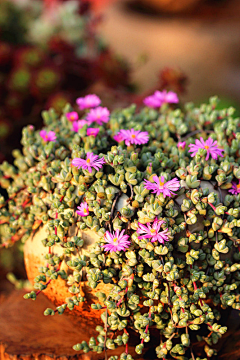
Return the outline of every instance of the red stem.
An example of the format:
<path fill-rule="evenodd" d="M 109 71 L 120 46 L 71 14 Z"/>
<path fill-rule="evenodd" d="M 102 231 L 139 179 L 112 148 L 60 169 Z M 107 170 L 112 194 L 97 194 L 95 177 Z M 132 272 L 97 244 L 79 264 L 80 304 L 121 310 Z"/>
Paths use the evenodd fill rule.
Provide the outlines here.
<path fill-rule="evenodd" d="M 198 290 L 197 286 L 194 280 L 193 283 L 194 289 L 195 291 Z M 199 298 L 199 300 L 202 307 L 203 305 L 203 303 L 201 298 Z M 190 265 L 191 270 L 192 269 L 192 265 Z"/>
<path fill-rule="evenodd" d="M 42 291 L 43 290 L 38 290 L 36 294 L 37 297 Z M 47 283 L 46 282 L 46 286 L 50 283 L 52 279 L 49 279 Z"/>
<path fill-rule="evenodd" d="M 146 327 L 145 333 L 147 333 L 147 331 L 148 333 L 149 323 Z M 151 311 L 149 311 L 149 316 L 151 319 Z M 141 344 L 143 344 L 144 340 L 143 338 L 141 341 Z"/>
<path fill-rule="evenodd" d="M 43 290 L 39 290 L 36 292 L 36 296 L 38 296 L 42 291 Z M 49 279 L 45 285 L 47 286 L 52 280 L 53 279 Z M 59 271 L 60 270 L 61 262 L 60 262 L 58 267 L 56 271 Z"/>
<path fill-rule="evenodd" d="M 18 193 L 26 189 L 26 187 L 19 189 L 13 196 L 6 200 L 5 205 L 10 201 L 13 200 Z"/>
<path fill-rule="evenodd" d="M 216 207 L 210 203 L 207 204 L 210 205 L 211 208 L 215 211 L 216 211 Z"/>

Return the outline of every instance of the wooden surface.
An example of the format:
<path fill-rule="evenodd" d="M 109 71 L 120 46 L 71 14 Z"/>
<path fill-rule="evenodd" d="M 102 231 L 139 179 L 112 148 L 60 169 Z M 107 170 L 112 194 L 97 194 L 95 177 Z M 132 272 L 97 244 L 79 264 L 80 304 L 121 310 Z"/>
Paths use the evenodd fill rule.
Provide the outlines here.
<path fill-rule="evenodd" d="M 81 319 L 75 317 L 71 315 L 59 315 L 44 317 L 43 312 L 48 306 L 53 308 L 52 304 L 44 295 L 40 294 L 35 302 L 31 300 L 26 300 L 22 298 L 26 291 L 22 290 L 14 290 L 8 296 L 0 298 L 0 360 L 104 360 L 104 353 L 98 354 L 90 352 L 86 355 L 81 352 L 75 352 L 72 348 L 73 345 L 96 335 L 94 328 L 81 324 Z M 233 311 L 228 318 L 227 325 L 231 324 L 231 328 L 227 334 L 221 339 L 218 346 L 212 346 L 220 350 L 216 359 L 227 360 L 240 360 L 240 319 L 238 311 Z M 138 355 L 133 351 L 138 340 L 135 338 L 129 347 L 129 351 L 133 356 L 135 360 L 152 360 L 156 358 L 149 352 L 142 356 Z M 107 352 L 108 358 L 112 355 L 120 355 L 124 350 L 123 346 L 116 350 Z"/>
<path fill-rule="evenodd" d="M 89 340 L 90 336 L 96 335 L 94 328 L 80 325 L 79 320 L 70 315 L 43 316 L 43 312 L 48 307 L 53 308 L 52 304 L 44 295 L 40 294 L 36 301 L 28 300 L 23 299 L 23 295 L 27 292 L 23 290 L 19 291 L 14 291 L 7 297 L 2 300 L 0 306 L 0 360 L 51 360 L 49 359 L 68 360 L 78 359 L 87 360 L 99 360 L 104 359 L 104 353 L 100 354 L 92 353 L 84 354 L 81 352 L 77 352 L 72 349 L 73 345 L 84 340 Z M 119 349 L 107 352 L 108 356 L 115 354 L 120 354 L 124 351 L 124 347 Z M 130 346 L 130 352 L 133 353 L 134 347 Z M 140 359 L 137 355 L 134 359 Z"/>

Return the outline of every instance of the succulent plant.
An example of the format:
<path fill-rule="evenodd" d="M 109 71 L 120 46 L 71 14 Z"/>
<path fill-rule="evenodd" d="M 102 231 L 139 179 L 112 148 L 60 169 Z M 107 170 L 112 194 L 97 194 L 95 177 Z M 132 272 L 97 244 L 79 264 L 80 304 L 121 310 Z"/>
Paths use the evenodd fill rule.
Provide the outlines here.
<path fill-rule="evenodd" d="M 72 310 L 81 302 L 87 301 L 80 293 L 80 282 L 84 276 L 93 290 L 100 282 L 113 285 L 109 293 L 98 292 L 99 302 L 91 304 L 92 308 L 100 312 L 104 326 L 96 326 L 100 336 L 73 345 L 75 350 L 103 352 L 125 344 L 126 348 L 119 359 L 134 359 L 128 353 L 129 329 L 134 330 L 140 339 L 135 352 L 140 355 L 151 342 L 152 337 L 157 333 L 160 342 L 155 350 L 159 359 L 195 359 L 193 342 L 196 338 L 205 341 L 205 359 L 216 354 L 215 345 L 227 330 L 221 321 L 221 313 L 228 308 L 239 309 L 240 231 L 240 156 L 240 120 L 234 117 L 234 108 L 216 110 L 218 100 L 215 96 L 206 104 L 196 107 L 190 102 L 180 109 L 176 104 L 178 100 L 174 93 L 157 92 L 145 101 L 148 105 L 137 111 L 135 105 L 109 113 L 106 108 L 99 106 L 92 97 L 77 102 L 85 105 L 85 122 L 74 128 L 71 119 L 78 122 L 78 114 L 68 104 L 60 117 L 53 109 L 42 113 L 45 126 L 41 132 L 34 130 L 33 126 L 24 127 L 22 138 L 23 151 L 14 151 L 14 165 L 4 162 L 0 167 L 0 185 L 7 189 L 9 197 L 7 204 L 0 198 L 0 212 L 2 247 L 8 247 L 20 239 L 24 242 L 42 226 L 47 226 L 48 235 L 42 244 L 50 250 L 46 257 L 46 266 L 41 268 L 35 282 L 36 291 L 32 291 L 24 296 L 35 300 L 40 292 L 47 288 L 49 283 L 60 277 L 66 282 L 69 292 L 66 302 L 54 309 L 46 309 L 45 315 L 62 314 L 66 309 Z M 85 243 L 81 236 L 70 236 L 72 227 L 78 230 L 90 229 L 99 235 L 99 240 L 90 247 L 88 255 L 80 253 Z M 63 248 L 63 255 L 54 254 L 52 246 Z M 72 273 L 60 269 L 61 262 L 66 262 Z M 88 136 L 87 131 L 89 127 L 100 130 Z M 124 200 L 117 210 L 117 204 L 124 195 Z M 112 356 L 111 360 L 119 358 Z"/>

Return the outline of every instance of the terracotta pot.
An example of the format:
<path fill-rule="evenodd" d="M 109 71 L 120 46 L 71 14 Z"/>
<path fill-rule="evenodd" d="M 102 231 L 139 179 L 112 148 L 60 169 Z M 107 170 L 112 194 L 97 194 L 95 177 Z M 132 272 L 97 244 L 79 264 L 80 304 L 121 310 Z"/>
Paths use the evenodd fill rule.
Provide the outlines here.
<path fill-rule="evenodd" d="M 48 252 L 48 248 L 43 246 L 42 241 L 48 237 L 47 225 L 44 225 L 36 234 L 27 240 L 24 246 L 24 258 L 26 271 L 29 280 L 33 285 L 35 277 L 39 275 L 39 266 L 46 266 L 46 261 L 44 257 Z M 95 294 L 100 291 L 108 295 L 113 285 L 111 284 L 104 284 L 102 281 L 94 290 L 87 285 L 87 281 L 81 281 L 81 287 L 80 294 L 85 297 L 87 301 L 76 306 L 71 312 L 80 316 L 87 321 L 88 324 L 93 325 L 99 321 L 101 314 L 104 310 L 93 310 L 90 305 L 93 303 L 99 303 L 99 301 Z M 67 282 L 59 277 L 57 280 L 52 280 L 43 292 L 56 306 L 66 303 L 66 298 L 74 296 L 68 291 Z M 82 231 L 79 230 L 77 235 L 82 237 L 84 241 L 84 245 L 81 250 L 81 255 L 88 255 L 91 247 L 100 239 L 96 232 L 90 230 Z M 124 206 L 128 198 L 124 193 L 118 201 L 116 205 L 116 211 L 117 211 Z M 56 245 L 51 247 L 51 252 L 59 256 L 63 255 L 63 248 Z M 61 264 L 60 270 L 65 270 L 69 275 L 73 272 L 68 266 L 64 260 Z M 69 237 L 76 235 L 76 229 L 73 225 L 69 230 Z M 72 259 L 74 255 L 70 257 Z"/>
<path fill-rule="evenodd" d="M 158 11 L 169 13 L 179 13 L 183 12 L 188 11 L 197 6 L 202 0 L 139 0 L 146 6 L 151 7 L 157 10 Z"/>
<path fill-rule="evenodd" d="M 27 240 L 24 246 L 24 258 L 27 275 L 31 283 L 34 283 L 34 278 L 39 275 L 39 266 L 46 266 L 46 261 L 44 257 L 48 252 L 48 248 L 44 247 L 41 240 L 45 240 L 48 235 L 47 230 L 47 226 L 43 226 L 35 235 Z M 100 283 L 94 290 L 87 286 L 87 281 L 81 281 L 81 287 L 80 294 L 85 297 L 87 301 L 78 305 L 71 313 L 73 313 L 83 317 L 90 325 L 95 325 L 98 321 L 102 312 L 101 310 L 93 310 L 90 304 L 99 302 L 99 301 L 95 294 L 99 291 L 109 294 L 112 284 L 108 284 Z M 73 296 L 68 290 L 67 282 L 59 277 L 57 280 L 52 280 L 43 292 L 54 304 L 56 306 L 66 303 L 66 298 Z M 84 248 L 82 253 L 87 253 L 89 248 L 94 242 L 100 240 L 97 234 L 89 230 L 82 232 L 82 237 L 85 241 Z M 52 251 L 54 254 L 61 255 L 63 254 L 63 248 L 57 246 L 53 246 Z M 60 270 L 65 270 L 69 275 L 71 271 L 64 260 L 61 265 Z"/>

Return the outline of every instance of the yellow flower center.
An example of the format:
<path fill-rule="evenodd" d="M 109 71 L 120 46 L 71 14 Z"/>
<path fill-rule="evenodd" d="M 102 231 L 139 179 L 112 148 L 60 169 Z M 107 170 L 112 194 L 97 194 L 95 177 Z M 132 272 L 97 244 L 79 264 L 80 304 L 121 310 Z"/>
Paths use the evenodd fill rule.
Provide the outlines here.
<path fill-rule="evenodd" d="M 71 120 L 74 120 L 74 115 L 72 115 L 70 116 Z"/>
<path fill-rule="evenodd" d="M 240 182 L 237 186 L 237 190 L 238 189 L 240 188 Z"/>
<path fill-rule="evenodd" d="M 160 186 L 163 186 L 164 184 L 165 183 L 160 181 Z"/>
<path fill-rule="evenodd" d="M 118 240 L 119 239 L 115 238 L 114 237 L 113 242 L 117 242 Z"/>
<path fill-rule="evenodd" d="M 155 229 L 151 229 L 150 231 L 153 235 L 154 233 L 155 235 L 156 231 Z"/>
<path fill-rule="evenodd" d="M 90 163 L 90 159 L 87 159 L 86 162 L 89 163 Z"/>
<path fill-rule="evenodd" d="M 88 212 L 86 208 L 85 207 L 83 211 L 85 215 L 86 213 L 87 215 L 87 211 Z"/>
<path fill-rule="evenodd" d="M 210 146 L 206 145 L 203 147 L 207 150 L 210 148 L 208 147 Z"/>
<path fill-rule="evenodd" d="M 132 138 L 136 138 L 136 135 L 134 134 L 131 135 Z"/>

